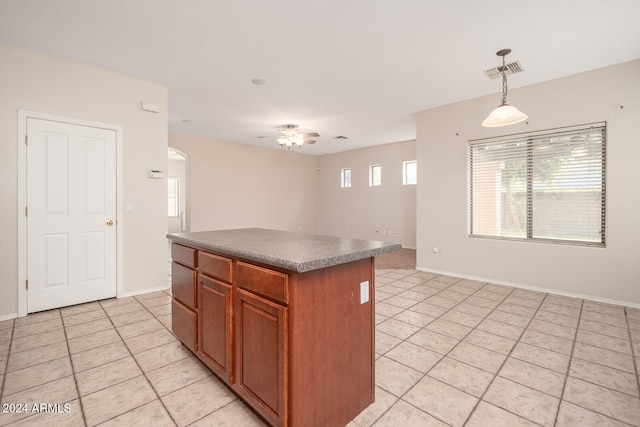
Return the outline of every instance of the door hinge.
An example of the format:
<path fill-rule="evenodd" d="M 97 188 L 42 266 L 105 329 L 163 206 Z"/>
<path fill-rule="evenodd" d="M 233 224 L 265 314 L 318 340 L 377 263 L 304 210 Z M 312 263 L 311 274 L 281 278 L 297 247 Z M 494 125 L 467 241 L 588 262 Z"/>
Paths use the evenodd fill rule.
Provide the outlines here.
<path fill-rule="evenodd" d="M 25 207 L 25 216 L 28 216 L 28 207 Z"/>
<path fill-rule="evenodd" d="M 28 284 L 29 286 L 28 280 L 29 279 L 25 280 L 25 284 L 27 291 L 28 289 Z"/>
<path fill-rule="evenodd" d="M 28 136 L 29 135 L 25 134 L 25 145 L 28 145 Z"/>

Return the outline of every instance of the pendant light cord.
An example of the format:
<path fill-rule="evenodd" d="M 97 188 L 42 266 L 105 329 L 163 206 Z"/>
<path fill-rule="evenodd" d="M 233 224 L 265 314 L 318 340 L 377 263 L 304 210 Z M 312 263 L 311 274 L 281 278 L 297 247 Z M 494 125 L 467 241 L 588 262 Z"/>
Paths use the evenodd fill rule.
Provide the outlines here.
<path fill-rule="evenodd" d="M 505 72 L 506 68 L 505 61 L 505 56 L 502 56 L 502 66 L 500 70 L 501 71 L 502 79 L 502 96 L 501 105 L 506 105 L 507 93 L 508 89 L 507 80 Z"/>

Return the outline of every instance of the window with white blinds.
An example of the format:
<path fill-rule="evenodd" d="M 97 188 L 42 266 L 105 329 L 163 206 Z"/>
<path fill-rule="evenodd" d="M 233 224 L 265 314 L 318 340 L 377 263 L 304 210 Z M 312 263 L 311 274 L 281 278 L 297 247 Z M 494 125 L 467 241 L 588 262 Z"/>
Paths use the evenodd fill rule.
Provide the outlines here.
<path fill-rule="evenodd" d="M 603 122 L 583 126 L 498 138 L 469 141 L 468 150 L 469 202 L 469 235 L 476 237 L 531 240 L 605 247 L 605 158 L 606 127 Z"/>

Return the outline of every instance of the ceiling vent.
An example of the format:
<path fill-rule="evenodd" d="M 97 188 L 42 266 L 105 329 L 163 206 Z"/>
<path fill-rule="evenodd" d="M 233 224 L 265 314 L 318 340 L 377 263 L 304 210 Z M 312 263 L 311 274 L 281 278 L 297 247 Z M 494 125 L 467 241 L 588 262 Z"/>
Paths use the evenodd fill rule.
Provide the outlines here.
<path fill-rule="evenodd" d="M 520 63 L 517 61 L 505 65 L 505 75 L 509 75 L 519 73 L 525 70 Z M 491 79 L 497 79 L 501 77 L 500 71 L 501 73 L 502 66 L 498 66 L 491 69 L 485 70 L 484 73 Z"/>

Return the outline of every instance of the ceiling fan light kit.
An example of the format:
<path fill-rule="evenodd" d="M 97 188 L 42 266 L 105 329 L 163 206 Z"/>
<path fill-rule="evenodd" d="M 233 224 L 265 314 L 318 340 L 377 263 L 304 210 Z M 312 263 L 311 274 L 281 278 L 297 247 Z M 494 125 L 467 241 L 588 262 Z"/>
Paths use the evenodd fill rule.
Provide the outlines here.
<path fill-rule="evenodd" d="M 317 133 L 301 133 L 298 128 L 298 124 L 286 124 L 277 130 L 282 133 L 282 136 L 259 136 L 259 138 L 276 138 L 279 145 L 288 148 L 290 151 L 292 147 L 300 148 L 305 143 L 310 144 L 314 144 L 316 141 L 310 138 L 321 136 Z"/>
<path fill-rule="evenodd" d="M 304 140 L 302 138 L 293 136 L 292 137 L 280 138 L 277 139 L 279 145 L 285 147 L 289 148 L 294 147 L 294 146 L 299 148 L 300 147 L 304 144 Z"/>
<path fill-rule="evenodd" d="M 482 127 L 498 127 L 510 125 L 522 122 L 528 118 L 527 114 L 522 112 L 514 106 L 507 104 L 507 95 L 508 89 L 506 73 L 509 69 L 505 63 L 505 58 L 511 51 L 511 49 L 502 49 L 495 54 L 502 57 L 502 66 L 497 68 L 497 69 L 502 77 L 502 93 L 501 104 L 491 112 L 487 118 L 482 123 Z"/>

